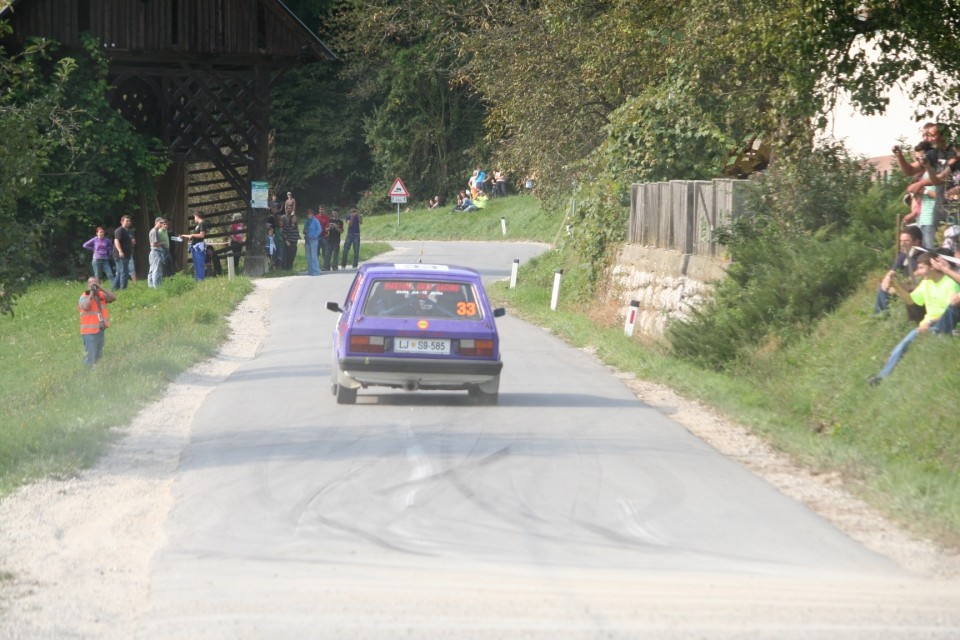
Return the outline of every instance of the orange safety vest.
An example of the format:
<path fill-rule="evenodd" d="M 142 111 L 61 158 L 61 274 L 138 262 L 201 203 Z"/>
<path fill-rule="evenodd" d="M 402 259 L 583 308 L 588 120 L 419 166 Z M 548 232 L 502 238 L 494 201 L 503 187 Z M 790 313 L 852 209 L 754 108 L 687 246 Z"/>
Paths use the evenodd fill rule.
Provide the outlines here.
<path fill-rule="evenodd" d="M 81 334 L 95 334 L 100 332 L 100 321 L 98 317 L 98 313 L 102 314 L 105 327 L 109 327 L 109 313 L 105 299 L 102 293 L 98 293 L 95 299 L 91 298 L 90 310 L 86 311 L 78 304 L 78 308 L 80 315 L 80 324 Z"/>

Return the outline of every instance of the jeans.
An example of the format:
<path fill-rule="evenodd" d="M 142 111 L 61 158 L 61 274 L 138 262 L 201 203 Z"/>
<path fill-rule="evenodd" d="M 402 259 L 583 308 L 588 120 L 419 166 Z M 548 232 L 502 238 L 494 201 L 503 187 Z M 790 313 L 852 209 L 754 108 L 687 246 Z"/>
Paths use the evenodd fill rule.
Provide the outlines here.
<path fill-rule="evenodd" d="M 890 375 L 890 374 L 911 343 L 916 339 L 919 334 L 919 329 L 914 329 L 908 333 L 892 351 L 886 363 L 876 377 L 882 379 Z M 950 336 L 958 321 L 960 321 L 960 308 L 953 306 L 948 306 L 943 315 L 939 318 L 937 322 L 930 327 L 930 332 Z"/>
<path fill-rule="evenodd" d="M 339 260 L 340 246 L 339 237 L 334 241 L 328 239 L 325 248 L 324 246 L 323 265 L 323 270 L 337 269 Z"/>
<path fill-rule="evenodd" d="M 121 258 L 116 261 L 117 270 L 113 280 L 112 290 L 126 289 L 130 278 L 129 267 L 129 260 L 126 258 Z"/>
<path fill-rule="evenodd" d="M 877 291 L 874 313 L 879 313 L 888 309 L 889 303 L 889 295 L 881 286 Z"/>
<path fill-rule="evenodd" d="M 893 350 L 890 355 L 887 361 L 875 378 L 882 379 L 890 375 L 896 365 L 907 349 L 910 344 L 916 339 L 919 334 L 919 329 L 914 329 L 909 332 Z"/>
<path fill-rule="evenodd" d="M 161 283 L 163 276 L 163 263 L 164 253 L 162 249 L 156 248 L 151 248 L 149 255 L 149 270 L 147 280 L 148 287 L 153 288 L 157 288 Z"/>
<path fill-rule="evenodd" d="M 348 260 L 351 246 L 353 246 L 354 251 L 352 267 L 357 268 L 359 259 L 360 237 L 359 233 L 347 233 L 345 243 L 344 241 L 341 266 L 345 268 Z"/>
<path fill-rule="evenodd" d="M 112 283 L 114 279 L 114 272 L 109 259 L 95 259 L 92 261 L 93 275 L 105 283 L 108 279 Z"/>
<path fill-rule="evenodd" d="M 319 243 L 318 238 L 309 238 L 305 238 L 305 247 L 307 266 L 307 274 L 313 276 L 321 274 L 318 256 Z"/>
<path fill-rule="evenodd" d="M 329 241 L 327 236 L 319 236 L 318 253 L 318 258 L 321 265 L 321 268 L 325 270 L 329 268 L 328 266 L 324 266 L 326 263 L 326 257 L 329 253 Z"/>
<path fill-rule="evenodd" d="M 204 280 L 205 276 L 206 252 L 206 246 L 204 242 L 200 242 L 191 246 L 190 251 L 194 266 L 195 280 L 200 281 Z"/>
<path fill-rule="evenodd" d="M 161 253 L 162 257 L 162 273 L 164 277 L 169 277 L 175 275 L 175 270 L 172 253 L 169 248 L 164 248 Z"/>
<path fill-rule="evenodd" d="M 921 225 L 920 227 L 922 235 L 922 246 L 927 249 L 932 250 L 936 250 L 936 238 L 935 240 L 936 227 L 935 223 L 930 225 Z"/>
<path fill-rule="evenodd" d="M 85 348 L 86 355 L 84 361 L 87 366 L 92 366 L 101 358 L 105 341 L 105 331 L 102 330 L 95 334 L 80 334 Z"/>

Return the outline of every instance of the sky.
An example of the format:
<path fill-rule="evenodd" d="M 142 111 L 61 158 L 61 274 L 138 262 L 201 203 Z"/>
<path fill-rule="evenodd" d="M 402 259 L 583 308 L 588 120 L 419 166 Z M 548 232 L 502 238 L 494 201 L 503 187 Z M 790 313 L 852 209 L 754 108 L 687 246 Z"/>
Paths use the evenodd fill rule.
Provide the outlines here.
<path fill-rule="evenodd" d="M 894 91 L 889 95 L 890 99 L 886 115 L 869 117 L 855 114 L 847 102 L 834 109 L 833 125 L 825 132 L 840 140 L 844 140 L 848 149 L 855 154 L 860 154 L 871 157 L 890 155 L 892 146 L 902 137 L 911 144 L 921 141 L 920 130 L 922 123 L 913 121 L 912 106 L 903 91 Z"/>

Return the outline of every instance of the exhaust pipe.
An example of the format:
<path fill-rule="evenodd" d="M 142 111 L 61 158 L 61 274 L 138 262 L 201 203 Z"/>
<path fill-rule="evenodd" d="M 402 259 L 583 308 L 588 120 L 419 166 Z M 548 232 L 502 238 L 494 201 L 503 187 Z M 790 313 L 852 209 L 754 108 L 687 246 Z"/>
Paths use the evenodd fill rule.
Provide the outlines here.
<path fill-rule="evenodd" d="M 419 382 L 411 380 L 412 381 L 406 381 L 403 386 L 404 390 L 409 391 L 416 391 L 419 387 Z"/>

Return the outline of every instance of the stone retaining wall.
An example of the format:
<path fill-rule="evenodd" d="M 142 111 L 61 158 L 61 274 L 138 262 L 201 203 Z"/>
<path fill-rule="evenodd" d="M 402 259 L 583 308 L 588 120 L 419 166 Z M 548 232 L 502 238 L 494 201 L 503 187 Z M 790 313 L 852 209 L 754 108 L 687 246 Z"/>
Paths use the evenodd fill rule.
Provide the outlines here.
<path fill-rule="evenodd" d="M 625 245 L 621 250 L 612 272 L 607 294 L 608 301 L 619 305 L 623 315 L 632 300 L 639 301 L 639 309 L 634 333 L 656 337 L 662 336 L 669 318 L 688 317 L 691 309 L 703 304 L 709 292 L 707 284 L 723 277 L 727 263 L 719 259 L 685 254 L 674 251 L 636 245 Z"/>

